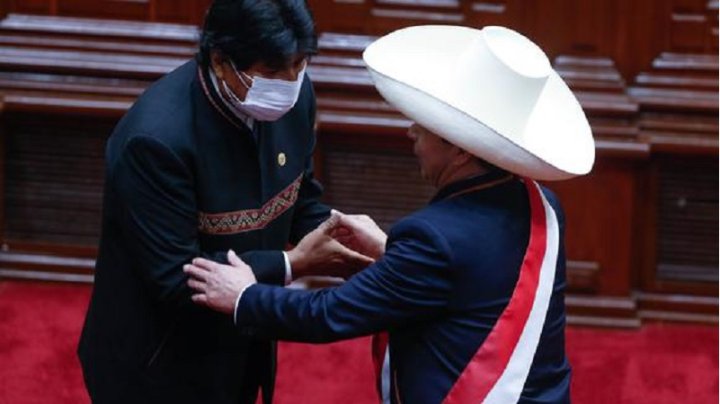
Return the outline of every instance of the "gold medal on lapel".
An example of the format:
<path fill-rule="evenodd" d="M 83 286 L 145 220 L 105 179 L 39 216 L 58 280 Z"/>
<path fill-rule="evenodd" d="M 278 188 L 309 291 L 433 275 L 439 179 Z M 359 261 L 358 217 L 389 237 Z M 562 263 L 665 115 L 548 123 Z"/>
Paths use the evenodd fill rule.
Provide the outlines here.
<path fill-rule="evenodd" d="M 283 167 L 286 163 L 286 155 L 283 153 L 279 153 L 277 158 L 279 166 Z"/>

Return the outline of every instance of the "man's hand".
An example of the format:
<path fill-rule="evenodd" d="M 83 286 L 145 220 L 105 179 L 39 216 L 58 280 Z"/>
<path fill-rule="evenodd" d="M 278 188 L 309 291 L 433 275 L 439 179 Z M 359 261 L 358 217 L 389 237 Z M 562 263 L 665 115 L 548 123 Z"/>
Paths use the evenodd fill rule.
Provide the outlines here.
<path fill-rule="evenodd" d="M 295 279 L 296 278 L 310 275 L 331 276 L 347 278 L 372 263 L 374 259 L 350 249 L 333 238 L 331 234 L 341 218 L 337 215 L 333 215 L 316 229 L 304 237 L 297 246 L 287 253 Z"/>
<path fill-rule="evenodd" d="M 192 296 L 192 300 L 196 303 L 226 314 L 233 314 L 235 303 L 240 293 L 249 286 L 256 283 L 256 279 L 250 267 L 241 260 L 231 249 L 228 253 L 228 260 L 231 265 L 224 265 L 201 258 L 195 258 L 192 263 L 184 266 L 184 272 L 191 277 L 188 281 L 188 285 L 197 293 Z"/>
<path fill-rule="evenodd" d="M 369 216 L 365 215 L 347 215 L 338 211 L 332 210 L 332 217 L 336 217 L 337 224 L 331 232 L 331 236 L 350 248 L 374 259 L 378 259 L 385 251 L 385 247 L 387 236 Z"/>

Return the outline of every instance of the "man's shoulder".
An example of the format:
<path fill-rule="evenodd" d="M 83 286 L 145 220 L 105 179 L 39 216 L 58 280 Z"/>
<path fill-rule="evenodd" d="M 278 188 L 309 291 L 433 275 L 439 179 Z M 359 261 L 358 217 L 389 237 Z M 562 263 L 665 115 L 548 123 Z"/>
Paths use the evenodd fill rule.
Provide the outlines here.
<path fill-rule="evenodd" d="M 159 124 L 172 126 L 183 123 L 177 119 L 190 109 L 192 104 L 192 90 L 197 72 L 195 61 L 189 61 L 154 83 L 137 99 L 124 118 L 139 125 L 154 126 Z"/>
<path fill-rule="evenodd" d="M 391 228 L 389 235 L 391 238 L 404 235 L 417 236 L 423 234 L 432 238 L 442 237 L 443 219 L 445 213 L 439 211 L 431 206 L 427 206 L 399 219 Z"/>
<path fill-rule="evenodd" d="M 119 152 L 129 142 L 138 137 L 150 138 L 172 149 L 178 149 L 183 148 L 189 140 L 193 127 L 192 122 L 194 118 L 192 103 L 192 88 L 196 67 L 195 61 L 191 61 L 181 66 L 150 86 L 139 98 L 117 125 L 108 144 L 108 153 Z"/>
<path fill-rule="evenodd" d="M 394 227 L 401 224 L 423 223 L 427 226 L 433 227 L 442 228 L 446 219 L 451 216 L 457 216 L 463 209 L 452 203 L 431 203 L 417 210 L 398 220 L 394 226 Z"/>

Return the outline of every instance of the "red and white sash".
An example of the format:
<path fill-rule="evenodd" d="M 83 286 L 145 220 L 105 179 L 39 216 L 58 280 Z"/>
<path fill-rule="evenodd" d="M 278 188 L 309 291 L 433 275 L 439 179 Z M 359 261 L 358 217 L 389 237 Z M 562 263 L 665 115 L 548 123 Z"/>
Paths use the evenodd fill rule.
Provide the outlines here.
<path fill-rule="evenodd" d="M 531 180 L 524 180 L 529 195 L 531 212 L 531 225 L 529 242 L 521 268 L 519 278 L 508 305 L 483 343 L 454 384 L 443 403 L 448 404 L 487 403 L 513 403 L 518 401 L 524 387 L 539 341 L 544 324 L 553 288 L 559 244 L 559 227 L 555 213 L 542 193 L 538 184 Z M 373 353 L 383 355 L 375 358 L 377 377 L 390 372 L 383 372 L 378 366 L 387 355 L 387 350 L 374 347 Z M 377 386 L 389 386 L 389 380 L 380 380 Z M 389 397 L 388 391 L 382 392 L 381 401 Z"/>

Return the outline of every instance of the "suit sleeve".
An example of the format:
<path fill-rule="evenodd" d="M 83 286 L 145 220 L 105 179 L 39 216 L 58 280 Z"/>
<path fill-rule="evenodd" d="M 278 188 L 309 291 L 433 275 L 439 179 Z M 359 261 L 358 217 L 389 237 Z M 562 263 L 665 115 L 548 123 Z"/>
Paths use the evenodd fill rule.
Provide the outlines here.
<path fill-rule="evenodd" d="M 236 316 L 238 326 L 243 333 L 260 335 L 278 339 L 307 342 L 327 342 L 354 337 L 392 328 L 414 321 L 426 321 L 440 315 L 446 309 L 450 294 L 452 281 L 448 265 L 451 261 L 450 250 L 445 239 L 429 225 L 419 220 L 407 220 L 396 225 L 390 235 L 386 252 L 380 260 L 356 275 L 339 287 L 313 291 L 292 290 L 257 284 L 246 289 L 237 307 Z"/>
<path fill-rule="evenodd" d="M 308 116 L 310 132 L 307 152 L 305 156 L 305 167 L 300 188 L 291 230 L 290 242 L 295 245 L 308 233 L 315 229 L 316 227 L 330 216 L 330 208 L 319 201 L 323 193 L 323 186 L 314 178 L 313 155 L 316 143 L 315 129 L 314 131 L 316 115 L 315 98 L 310 81 L 306 76 L 305 85 L 307 88 L 309 109 Z"/>
<path fill-rule="evenodd" d="M 137 136 L 129 140 L 114 165 L 109 186 L 121 216 L 117 220 L 135 267 L 155 297 L 164 304 L 181 306 L 189 304 L 191 293 L 186 283 L 187 277 L 182 270 L 182 266 L 199 256 L 226 263 L 225 252 L 211 254 L 200 250 L 197 235 L 198 220 L 193 175 L 185 164 L 165 145 L 149 137 Z M 281 251 L 258 251 L 245 253 L 242 258 L 253 265 L 257 279 L 261 282 L 273 282 L 284 277 L 284 264 Z"/>

